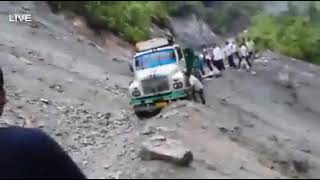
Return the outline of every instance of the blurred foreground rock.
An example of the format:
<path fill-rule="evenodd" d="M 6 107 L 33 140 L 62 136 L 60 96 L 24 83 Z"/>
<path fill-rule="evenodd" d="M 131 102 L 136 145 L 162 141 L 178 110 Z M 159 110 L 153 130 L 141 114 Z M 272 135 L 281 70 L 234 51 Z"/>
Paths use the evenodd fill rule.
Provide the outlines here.
<path fill-rule="evenodd" d="M 181 166 L 189 166 L 193 160 L 193 154 L 189 149 L 185 148 L 181 142 L 177 140 L 161 138 L 152 138 L 151 136 L 151 138 L 144 142 L 143 142 L 141 151 L 140 152 L 140 156 L 142 160 L 160 160 L 172 163 Z"/>

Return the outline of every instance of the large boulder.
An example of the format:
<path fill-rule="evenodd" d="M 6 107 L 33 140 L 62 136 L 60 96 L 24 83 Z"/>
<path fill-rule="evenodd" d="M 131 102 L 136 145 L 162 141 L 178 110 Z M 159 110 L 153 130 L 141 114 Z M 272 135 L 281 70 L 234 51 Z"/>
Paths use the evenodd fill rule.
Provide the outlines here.
<path fill-rule="evenodd" d="M 277 75 L 277 79 L 280 84 L 287 88 L 294 88 L 294 84 L 295 84 L 293 81 L 293 74 L 290 70 L 290 67 L 287 65 L 279 71 Z"/>
<path fill-rule="evenodd" d="M 158 136 L 154 137 L 152 137 L 143 143 L 142 146 L 140 153 L 140 156 L 142 160 L 160 160 L 173 163 L 174 164 L 181 166 L 188 166 L 193 160 L 193 155 L 191 151 L 183 146 L 183 145 L 180 141 L 171 139 L 162 138 L 158 138 Z"/>

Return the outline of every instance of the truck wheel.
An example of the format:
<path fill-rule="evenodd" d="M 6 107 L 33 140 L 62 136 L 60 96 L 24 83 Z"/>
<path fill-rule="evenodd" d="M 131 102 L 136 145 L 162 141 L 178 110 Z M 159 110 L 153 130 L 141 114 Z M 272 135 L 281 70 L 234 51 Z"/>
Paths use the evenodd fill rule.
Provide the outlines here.
<path fill-rule="evenodd" d="M 145 112 L 143 111 L 135 111 L 135 115 L 140 119 L 144 118 L 145 116 Z"/>
<path fill-rule="evenodd" d="M 136 116 L 140 119 L 150 118 L 160 113 L 161 111 L 161 109 L 155 109 L 157 110 L 148 111 L 144 111 L 146 110 L 142 111 L 136 110 L 134 111 Z"/>

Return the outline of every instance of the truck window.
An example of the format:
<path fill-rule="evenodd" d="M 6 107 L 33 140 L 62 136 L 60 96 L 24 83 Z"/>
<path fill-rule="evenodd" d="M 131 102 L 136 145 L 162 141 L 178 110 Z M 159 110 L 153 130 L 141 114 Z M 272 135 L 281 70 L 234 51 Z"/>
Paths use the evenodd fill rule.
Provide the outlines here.
<path fill-rule="evenodd" d="M 138 56 L 135 59 L 135 65 L 137 70 L 141 70 L 145 69 L 152 68 L 159 66 L 167 65 L 168 64 L 172 64 L 176 63 L 177 59 L 175 55 L 175 51 L 173 49 L 169 49 L 167 50 L 163 50 L 149 53 Z"/>
<path fill-rule="evenodd" d="M 176 47 L 176 49 L 178 56 L 178 60 L 181 60 L 183 57 L 182 52 L 180 47 Z"/>

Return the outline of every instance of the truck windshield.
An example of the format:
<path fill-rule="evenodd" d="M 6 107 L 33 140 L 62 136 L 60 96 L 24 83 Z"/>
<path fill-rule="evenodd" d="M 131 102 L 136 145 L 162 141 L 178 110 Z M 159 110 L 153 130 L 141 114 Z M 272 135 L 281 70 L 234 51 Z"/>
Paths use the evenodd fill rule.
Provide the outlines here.
<path fill-rule="evenodd" d="M 168 49 L 170 50 L 164 50 L 156 52 L 153 52 L 146 54 L 141 55 L 136 57 L 135 60 L 135 65 L 137 70 L 141 70 L 145 69 L 152 68 L 159 66 L 176 63 L 176 59 L 175 52 L 173 49 Z"/>

